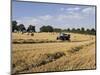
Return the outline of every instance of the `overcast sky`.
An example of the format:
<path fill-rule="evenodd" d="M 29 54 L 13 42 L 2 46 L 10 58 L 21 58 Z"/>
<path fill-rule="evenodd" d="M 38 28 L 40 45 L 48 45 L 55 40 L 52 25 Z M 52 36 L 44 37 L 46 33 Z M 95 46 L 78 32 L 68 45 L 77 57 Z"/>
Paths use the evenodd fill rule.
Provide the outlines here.
<path fill-rule="evenodd" d="M 89 28 L 95 28 L 95 7 L 93 6 L 84 6 L 76 5 L 60 4 L 53 4 L 41 3 L 25 2 L 19 2 L 13 1 L 12 6 L 12 20 L 15 20 L 19 23 L 17 24 L 21 24 L 21 23 L 25 25 L 25 27 L 28 27 L 28 25 L 35 25 L 36 27 L 36 31 L 39 31 L 39 28 L 44 25 L 51 25 L 56 28 L 63 28 L 61 29 L 70 28 L 82 28 L 80 27 Z"/>

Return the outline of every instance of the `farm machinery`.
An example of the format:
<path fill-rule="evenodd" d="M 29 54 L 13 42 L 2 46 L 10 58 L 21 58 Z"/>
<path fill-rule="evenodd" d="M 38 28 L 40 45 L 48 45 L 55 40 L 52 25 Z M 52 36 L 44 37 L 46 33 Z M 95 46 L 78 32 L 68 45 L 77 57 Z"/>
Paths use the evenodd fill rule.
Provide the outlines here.
<path fill-rule="evenodd" d="M 57 40 L 62 40 L 63 41 L 67 40 L 70 41 L 70 34 L 61 33 L 59 34 L 61 35 L 57 36 Z"/>

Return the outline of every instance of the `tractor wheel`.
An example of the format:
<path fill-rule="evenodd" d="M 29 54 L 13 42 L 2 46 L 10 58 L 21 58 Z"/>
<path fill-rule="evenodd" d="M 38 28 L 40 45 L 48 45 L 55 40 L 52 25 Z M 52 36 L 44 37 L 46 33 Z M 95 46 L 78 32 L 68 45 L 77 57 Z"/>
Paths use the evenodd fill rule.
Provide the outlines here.
<path fill-rule="evenodd" d="M 72 40 L 68 39 L 69 42 Z"/>
<path fill-rule="evenodd" d="M 57 40 L 59 40 L 59 38 L 57 36 Z"/>

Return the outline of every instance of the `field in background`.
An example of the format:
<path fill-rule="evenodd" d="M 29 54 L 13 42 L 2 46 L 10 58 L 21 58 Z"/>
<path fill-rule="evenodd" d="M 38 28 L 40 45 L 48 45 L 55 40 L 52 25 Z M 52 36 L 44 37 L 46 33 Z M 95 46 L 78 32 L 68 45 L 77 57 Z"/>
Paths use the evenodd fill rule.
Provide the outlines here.
<path fill-rule="evenodd" d="M 12 37 L 12 42 L 16 44 L 17 43 L 44 43 L 48 42 L 46 43 L 51 42 L 62 42 L 60 40 L 56 40 L 56 39 L 59 34 L 60 33 L 56 33 L 52 32 L 54 33 L 34 33 L 34 36 L 28 35 L 28 33 L 23 34 L 19 33 L 13 33 L 12 35 L 13 39 Z M 85 35 L 83 34 L 84 35 L 80 34 L 75 33 L 77 34 L 73 33 L 67 33 L 71 35 L 71 41 L 73 42 L 77 42 L 88 41 L 92 39 L 93 38 L 95 37 L 92 35 Z"/>
<path fill-rule="evenodd" d="M 56 38 L 59 34 L 57 33 L 34 33 L 34 36 L 28 35 L 27 33 L 23 34 L 19 33 L 12 33 L 12 72 L 13 74 L 18 73 L 38 72 L 42 72 L 59 71 L 71 70 L 88 69 L 94 69 L 96 68 L 95 55 L 95 36 L 93 35 L 77 34 L 73 33 L 69 33 L 71 36 L 71 40 L 70 42 L 66 41 L 57 41 Z"/>

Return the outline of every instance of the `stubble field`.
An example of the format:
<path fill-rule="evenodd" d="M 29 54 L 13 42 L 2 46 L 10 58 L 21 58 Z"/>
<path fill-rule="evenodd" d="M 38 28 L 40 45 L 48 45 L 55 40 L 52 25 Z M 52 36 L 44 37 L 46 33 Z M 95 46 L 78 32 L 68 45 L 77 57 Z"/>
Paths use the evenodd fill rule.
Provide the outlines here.
<path fill-rule="evenodd" d="M 95 36 L 91 35 L 80 34 L 70 33 L 71 37 L 71 41 L 64 41 L 56 40 L 56 37 L 60 34 L 56 33 L 34 33 L 34 36 L 28 35 L 26 34 L 28 33 L 23 34 L 19 33 L 12 33 L 12 74 L 22 73 L 37 72 L 43 72 L 60 71 L 74 70 L 91 69 L 95 69 L 96 67 L 95 54 Z"/>

